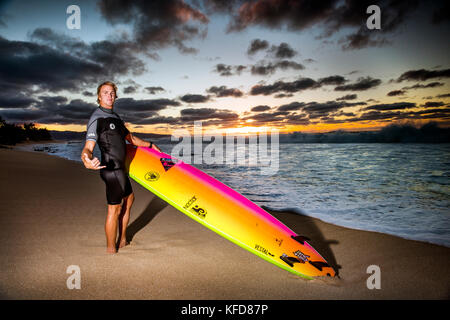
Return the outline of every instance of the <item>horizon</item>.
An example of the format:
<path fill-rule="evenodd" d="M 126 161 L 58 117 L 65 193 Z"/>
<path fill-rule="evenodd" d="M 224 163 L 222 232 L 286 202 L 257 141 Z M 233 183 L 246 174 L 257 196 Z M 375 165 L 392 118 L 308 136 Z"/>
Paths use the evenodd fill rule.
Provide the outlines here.
<path fill-rule="evenodd" d="M 409 124 L 418 127 L 432 121 L 444 128 L 450 128 L 450 59 L 447 35 L 450 30 L 450 20 L 442 14 L 449 10 L 446 1 L 378 1 L 380 16 L 374 11 L 367 13 L 370 1 L 337 1 L 318 2 L 277 0 L 237 0 L 226 2 L 217 0 L 108 2 L 104 1 L 42 1 L 35 3 L 18 0 L 0 2 L 0 81 L 4 89 L 0 96 L 0 116 L 6 121 L 16 123 L 34 123 L 49 130 L 84 132 L 90 115 L 96 107 L 96 88 L 102 81 L 111 80 L 118 85 L 118 96 L 114 108 L 132 132 L 170 135 L 177 130 L 192 130 L 195 121 L 203 121 L 204 130 L 210 134 L 247 134 L 273 130 L 283 133 L 299 132 L 314 133 L 379 131 L 392 124 Z M 380 29 L 368 28 L 378 18 Z M 79 15 L 71 9 L 71 5 L 79 6 Z"/>

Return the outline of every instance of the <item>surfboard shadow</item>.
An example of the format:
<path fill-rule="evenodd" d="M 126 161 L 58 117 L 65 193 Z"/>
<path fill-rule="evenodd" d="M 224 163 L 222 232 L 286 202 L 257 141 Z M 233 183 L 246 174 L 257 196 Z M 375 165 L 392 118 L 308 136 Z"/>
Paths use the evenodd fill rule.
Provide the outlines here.
<path fill-rule="evenodd" d="M 127 242 L 131 242 L 135 235 L 153 220 L 156 215 L 165 208 L 169 204 L 156 196 L 151 200 L 141 214 L 127 227 Z"/>
<path fill-rule="evenodd" d="M 337 262 L 336 258 L 330 246 L 339 244 L 339 241 L 332 239 L 326 239 L 320 229 L 314 222 L 313 218 L 295 212 L 287 211 L 276 211 L 264 209 L 273 215 L 298 235 L 305 236 L 309 238 L 308 242 L 328 263 L 335 271 L 337 276 L 339 275 L 339 270 L 341 267 Z"/>

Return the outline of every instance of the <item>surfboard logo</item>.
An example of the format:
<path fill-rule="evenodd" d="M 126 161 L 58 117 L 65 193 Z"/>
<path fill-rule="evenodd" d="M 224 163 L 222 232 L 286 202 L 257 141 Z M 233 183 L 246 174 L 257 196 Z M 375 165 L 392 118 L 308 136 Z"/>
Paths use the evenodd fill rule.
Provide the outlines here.
<path fill-rule="evenodd" d="M 151 181 L 157 181 L 159 179 L 160 175 L 155 171 L 150 171 L 146 173 L 144 177 L 146 179 L 144 180 Z"/>
<path fill-rule="evenodd" d="M 207 213 L 207 211 L 206 210 L 202 208 L 197 205 L 195 205 L 195 206 L 191 208 L 191 212 L 195 213 L 198 216 L 203 219 L 206 217 Z"/>
<path fill-rule="evenodd" d="M 299 259 L 301 263 L 306 263 L 304 262 L 308 261 L 308 258 L 311 257 L 303 253 L 299 250 L 298 249 L 295 253 L 294 251 L 294 255 Z"/>
<path fill-rule="evenodd" d="M 184 205 L 184 207 L 182 208 L 187 209 L 197 200 L 197 199 L 195 195 Z"/>
<path fill-rule="evenodd" d="M 273 257 L 275 255 L 273 254 L 268 251 L 269 250 L 257 244 L 255 244 L 255 249 L 265 254 Z"/>
<path fill-rule="evenodd" d="M 166 158 L 160 158 L 160 161 L 163 166 L 165 170 L 166 171 L 167 171 L 174 166 L 177 162 L 177 160 L 176 159 Z"/>

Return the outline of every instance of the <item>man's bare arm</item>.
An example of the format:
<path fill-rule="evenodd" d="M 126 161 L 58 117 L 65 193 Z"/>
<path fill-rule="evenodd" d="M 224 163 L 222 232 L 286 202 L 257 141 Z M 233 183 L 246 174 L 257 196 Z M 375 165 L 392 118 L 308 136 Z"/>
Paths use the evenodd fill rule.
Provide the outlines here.
<path fill-rule="evenodd" d="M 152 142 L 145 141 L 135 136 L 131 133 L 130 133 L 126 136 L 126 140 L 132 144 L 136 146 L 145 147 L 150 147 L 160 152 L 162 151 Z"/>
<path fill-rule="evenodd" d="M 84 165 L 87 169 L 97 170 L 107 167 L 105 166 L 100 166 L 100 162 L 98 158 L 94 157 L 93 159 L 93 151 L 96 143 L 95 141 L 87 140 L 81 154 L 81 159 Z"/>

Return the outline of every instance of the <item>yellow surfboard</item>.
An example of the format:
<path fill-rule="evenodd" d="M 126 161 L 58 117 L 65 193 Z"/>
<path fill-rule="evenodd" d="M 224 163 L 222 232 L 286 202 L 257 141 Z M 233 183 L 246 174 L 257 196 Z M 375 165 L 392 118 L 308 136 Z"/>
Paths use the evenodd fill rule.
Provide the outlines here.
<path fill-rule="evenodd" d="M 127 159 L 130 177 L 147 189 L 167 202 L 191 218 L 241 247 L 271 263 L 290 272 L 307 279 L 319 276 L 336 276 L 335 271 L 315 249 L 308 242 L 308 238 L 298 235 L 267 212 L 234 190 L 198 169 L 164 153 L 148 148 L 127 145 Z"/>

